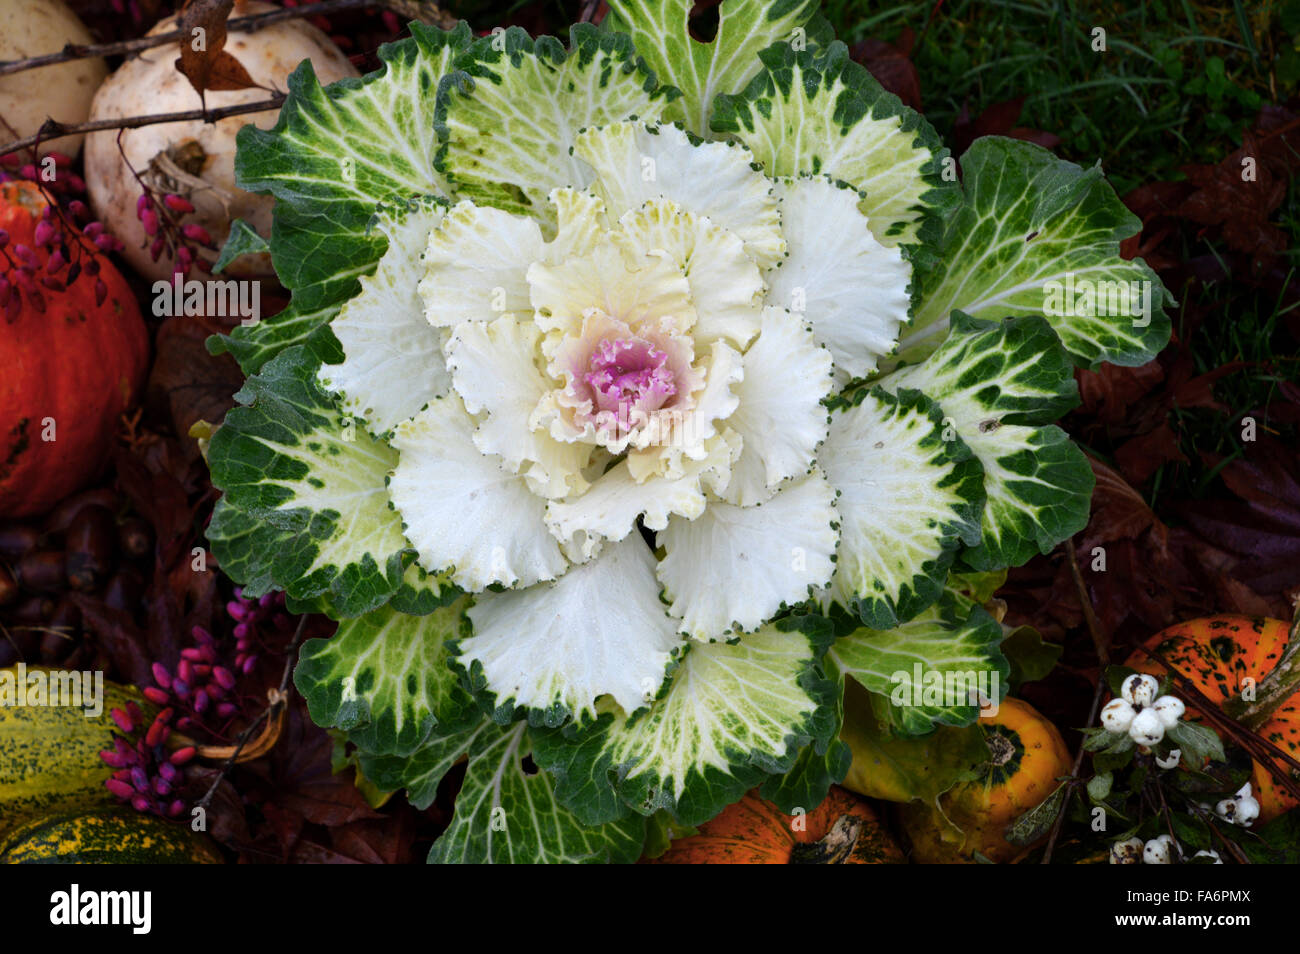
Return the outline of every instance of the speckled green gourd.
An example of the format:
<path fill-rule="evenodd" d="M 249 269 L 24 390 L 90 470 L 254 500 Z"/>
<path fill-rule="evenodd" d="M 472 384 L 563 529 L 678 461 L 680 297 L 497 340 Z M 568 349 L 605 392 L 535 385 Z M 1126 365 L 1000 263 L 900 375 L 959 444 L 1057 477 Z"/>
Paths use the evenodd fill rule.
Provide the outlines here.
<path fill-rule="evenodd" d="M 185 825 L 166 821 L 124 807 L 81 814 L 62 814 L 33 821 L 11 833 L 0 855 L 0 863 L 9 864 L 220 864 L 223 859 L 206 838 L 191 831 Z"/>
<path fill-rule="evenodd" d="M 90 718 L 83 708 L 66 706 L 0 706 L 0 839 L 15 828 L 35 818 L 66 811 L 111 806 L 116 801 L 103 785 L 113 770 L 98 756 L 100 751 L 113 748 L 113 736 L 119 732 L 110 715 L 111 709 L 123 707 L 132 700 L 151 716 L 155 709 L 132 688 L 105 681 L 103 685 L 102 713 Z M 27 672 L 51 671 L 29 666 Z"/>

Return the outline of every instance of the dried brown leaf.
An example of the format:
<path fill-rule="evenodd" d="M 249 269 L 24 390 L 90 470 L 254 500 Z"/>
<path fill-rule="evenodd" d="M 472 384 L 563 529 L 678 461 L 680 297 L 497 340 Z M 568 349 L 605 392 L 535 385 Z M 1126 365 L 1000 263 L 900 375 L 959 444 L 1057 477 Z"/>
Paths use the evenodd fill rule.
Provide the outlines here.
<path fill-rule="evenodd" d="M 886 90 L 898 96 L 903 103 L 918 111 L 922 109 L 921 91 L 918 72 L 910 57 L 915 38 L 911 28 L 904 28 L 896 45 L 877 39 L 866 39 L 854 45 L 851 52 L 852 59 L 864 66 Z"/>
<path fill-rule="evenodd" d="M 228 35 L 226 24 L 234 4 L 234 0 L 187 0 L 177 17 L 177 27 L 185 34 L 180 41 L 180 56 L 175 62 L 176 69 L 186 77 L 205 104 L 204 94 L 206 90 L 238 90 L 256 85 L 239 62 L 223 49 Z"/>

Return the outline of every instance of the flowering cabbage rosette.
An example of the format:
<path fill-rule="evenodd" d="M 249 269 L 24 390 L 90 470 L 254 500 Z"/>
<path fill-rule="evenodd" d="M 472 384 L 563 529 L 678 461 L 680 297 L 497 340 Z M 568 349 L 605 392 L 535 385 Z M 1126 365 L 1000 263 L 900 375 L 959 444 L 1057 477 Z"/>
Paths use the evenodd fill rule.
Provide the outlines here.
<path fill-rule="evenodd" d="M 902 736 L 975 721 L 973 702 L 896 705 L 897 673 L 1008 672 L 1000 627 L 969 594 L 969 573 L 992 573 L 1048 551 L 1085 525 L 1093 476 L 1083 455 L 1052 422 L 1077 401 L 1073 367 L 1149 361 L 1167 338 L 1166 294 L 1145 264 L 1120 258 L 1119 242 L 1138 227 L 1102 178 L 1023 141 L 979 139 L 956 166 L 924 119 L 887 93 L 830 38 L 811 1 L 726 0 L 710 44 L 688 36 L 688 0 L 612 0 L 605 24 L 573 26 L 568 47 L 514 28 L 481 38 L 412 24 L 412 38 L 382 48 L 380 72 L 322 88 L 304 62 L 274 130 L 243 129 L 237 159 L 241 185 L 277 197 L 270 245 L 240 227 L 222 258 L 267 248 L 293 300 L 283 313 L 218 340 L 251 376 L 208 450 L 214 482 L 224 491 L 209 532 L 220 565 L 252 594 L 283 588 L 294 607 L 339 618 L 337 635 L 305 644 L 295 679 L 319 724 L 345 731 L 369 780 L 427 806 L 453 763 L 469 758 L 451 826 L 434 847 L 431 861 L 633 861 L 655 829 L 701 824 L 755 785 L 786 810 L 813 808 L 849 767 L 839 730 L 846 679 L 873 693 L 878 716 Z M 1097 305 L 1105 288 L 1135 290 L 1123 314 Z"/>

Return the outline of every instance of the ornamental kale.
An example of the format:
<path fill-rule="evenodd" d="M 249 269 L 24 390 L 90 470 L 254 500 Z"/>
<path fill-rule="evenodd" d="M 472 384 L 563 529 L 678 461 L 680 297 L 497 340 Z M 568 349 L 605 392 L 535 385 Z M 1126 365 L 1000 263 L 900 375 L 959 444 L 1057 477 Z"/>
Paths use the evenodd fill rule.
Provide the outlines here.
<path fill-rule="evenodd" d="M 252 595 L 283 589 L 293 611 L 321 610 L 341 620 L 337 636 L 307 643 L 295 678 L 319 723 L 346 731 L 367 777 L 426 806 L 453 763 L 470 759 L 451 826 L 432 851 L 436 861 L 633 861 L 641 854 L 651 817 L 699 825 L 756 785 L 786 810 L 813 807 L 849 769 L 838 735 L 845 679 L 873 692 L 879 718 L 904 736 L 975 721 L 977 704 L 895 706 L 889 699 L 900 671 L 1008 673 L 1000 628 L 949 574 L 998 571 L 1047 552 L 1086 524 L 1093 475 L 1083 455 L 1052 422 L 1077 402 L 1073 367 L 1147 362 L 1168 338 L 1167 294 L 1145 263 L 1120 259 L 1119 242 L 1139 227 L 1101 176 L 1024 142 L 986 137 L 955 164 L 925 120 L 882 89 L 824 29 L 813 0 L 725 0 L 711 44 L 688 36 L 689 0 L 612 0 L 605 24 L 573 26 L 569 46 L 513 28 L 480 38 L 411 24 L 412 38 L 383 48 L 384 70 L 322 88 L 304 62 L 275 128 L 240 132 L 239 182 L 278 199 L 269 253 L 293 301 L 283 313 L 217 340 L 251 375 L 208 450 L 214 483 L 224 491 L 209 530 L 220 565 Z M 250 228 L 238 228 L 222 259 L 267 248 Z"/>

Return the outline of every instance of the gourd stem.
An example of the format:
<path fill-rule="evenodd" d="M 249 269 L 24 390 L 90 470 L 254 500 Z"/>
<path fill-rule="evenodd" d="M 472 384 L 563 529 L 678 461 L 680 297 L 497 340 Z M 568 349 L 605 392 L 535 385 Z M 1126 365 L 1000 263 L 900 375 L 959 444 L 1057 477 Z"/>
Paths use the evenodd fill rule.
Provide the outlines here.
<path fill-rule="evenodd" d="M 230 760 L 237 764 L 255 760 L 265 755 L 273 749 L 282 734 L 285 721 L 286 708 L 283 704 L 283 698 L 273 688 L 268 694 L 271 698 L 271 706 L 261 730 L 257 736 L 243 745 L 219 746 L 198 746 L 197 753 L 201 758 L 218 761 Z"/>
<path fill-rule="evenodd" d="M 795 845 L 791 852 L 790 864 L 842 864 L 849 858 L 860 836 L 863 825 L 861 819 L 845 813 L 836 821 L 826 836 L 814 843 Z"/>

